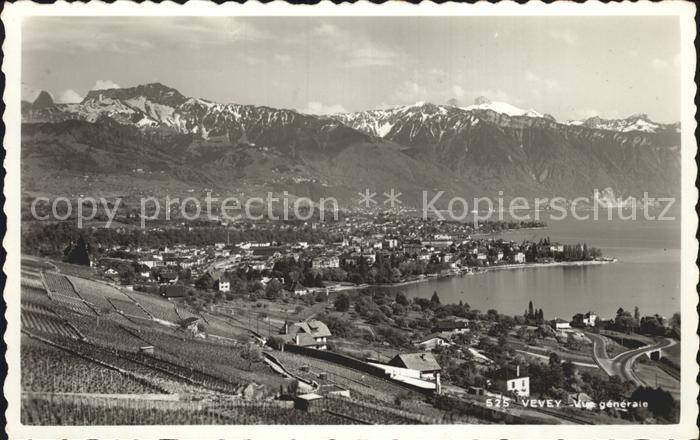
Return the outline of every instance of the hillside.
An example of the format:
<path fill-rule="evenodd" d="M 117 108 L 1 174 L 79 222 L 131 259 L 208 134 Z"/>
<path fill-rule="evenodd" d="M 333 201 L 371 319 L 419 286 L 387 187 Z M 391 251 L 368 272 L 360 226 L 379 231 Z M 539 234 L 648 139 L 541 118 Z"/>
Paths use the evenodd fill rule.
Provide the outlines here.
<path fill-rule="evenodd" d="M 222 194 L 265 195 L 268 191 L 308 197 L 334 196 L 348 206 L 354 205 L 357 193 L 367 188 L 380 193 L 395 188 L 403 193 L 404 204 L 420 205 L 423 190 L 467 197 L 496 195 L 538 197 L 591 195 L 594 189 L 610 188 L 617 196 L 640 195 L 645 191 L 662 196 L 679 192 L 680 163 L 678 127 L 654 123 L 639 115 L 623 121 L 588 120 L 581 123 L 558 123 L 549 115 L 483 99 L 475 105 L 463 108 L 424 103 L 391 109 L 324 116 L 305 115 L 291 110 L 246 105 L 218 103 L 184 96 L 174 89 L 157 83 L 130 88 L 91 91 L 80 104 L 54 104 L 48 95 L 41 94 L 36 103 L 23 103 L 22 162 L 24 192 L 56 194 L 113 193 L 143 194 L 199 192 L 209 189 Z"/>

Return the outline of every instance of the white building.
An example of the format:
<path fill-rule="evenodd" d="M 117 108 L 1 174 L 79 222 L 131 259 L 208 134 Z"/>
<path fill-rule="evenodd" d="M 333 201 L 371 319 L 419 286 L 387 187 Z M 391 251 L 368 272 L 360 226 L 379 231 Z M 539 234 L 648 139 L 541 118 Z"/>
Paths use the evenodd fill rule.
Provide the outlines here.
<path fill-rule="evenodd" d="M 583 320 L 583 324 L 589 327 L 594 327 L 597 319 L 597 314 L 596 316 L 593 312 L 589 312 L 585 314 Z"/>
<path fill-rule="evenodd" d="M 230 292 L 230 282 L 228 279 L 222 278 L 218 280 L 218 285 L 217 287 L 219 292 Z"/>
<path fill-rule="evenodd" d="M 556 330 L 569 329 L 571 329 L 570 323 L 568 321 L 558 318 L 556 318 L 553 322 L 554 326 Z"/>
<path fill-rule="evenodd" d="M 525 254 L 522 252 L 518 252 L 514 255 L 513 260 L 516 263 L 525 263 L 526 261 Z"/>
<path fill-rule="evenodd" d="M 508 367 L 501 368 L 496 374 L 494 378 L 495 381 L 493 389 L 505 395 L 515 395 L 521 397 L 529 397 L 530 393 L 530 383 L 529 376 L 522 374 L 519 366 L 516 366 L 516 368 Z"/>
<path fill-rule="evenodd" d="M 333 268 L 339 268 L 339 258 L 336 256 L 332 256 L 330 257 L 320 257 L 312 259 L 312 268 L 316 269 Z"/>
<path fill-rule="evenodd" d="M 519 378 L 510 379 L 506 381 L 507 390 L 509 393 L 513 393 L 521 397 L 528 397 L 530 394 L 530 388 L 529 377 L 517 377 Z"/>

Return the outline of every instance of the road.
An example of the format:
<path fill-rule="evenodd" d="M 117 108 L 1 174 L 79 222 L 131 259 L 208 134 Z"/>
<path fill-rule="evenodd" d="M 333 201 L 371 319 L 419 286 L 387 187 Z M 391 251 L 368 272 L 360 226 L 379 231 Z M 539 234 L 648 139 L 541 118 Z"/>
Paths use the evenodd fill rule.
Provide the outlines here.
<path fill-rule="evenodd" d="M 676 344 L 676 341 L 668 338 L 660 340 L 655 344 L 637 349 L 628 351 L 620 354 L 612 359 L 613 367 L 621 372 L 621 377 L 626 380 L 630 380 L 639 386 L 650 386 L 646 384 L 636 376 L 633 368 L 635 363 L 638 358 L 648 352 L 670 347 Z"/>
<path fill-rule="evenodd" d="M 647 385 L 636 376 L 633 370 L 634 364 L 639 357 L 647 353 L 669 347 L 675 345 L 677 341 L 667 338 L 658 340 L 655 344 L 648 345 L 621 353 L 610 360 L 605 349 L 606 338 L 600 335 L 593 333 L 587 333 L 587 335 L 593 342 L 593 353 L 595 362 L 610 376 L 616 375 L 623 379 L 633 381 L 637 386 Z"/>
<path fill-rule="evenodd" d="M 541 354 L 531 352 L 523 350 L 518 350 L 514 350 L 519 353 L 525 354 L 529 356 L 535 357 L 546 360 L 549 360 L 549 356 Z M 570 361 L 574 365 L 590 368 L 597 368 L 599 365 L 590 363 L 577 361 Z M 561 359 L 562 364 L 568 361 L 565 359 Z"/>

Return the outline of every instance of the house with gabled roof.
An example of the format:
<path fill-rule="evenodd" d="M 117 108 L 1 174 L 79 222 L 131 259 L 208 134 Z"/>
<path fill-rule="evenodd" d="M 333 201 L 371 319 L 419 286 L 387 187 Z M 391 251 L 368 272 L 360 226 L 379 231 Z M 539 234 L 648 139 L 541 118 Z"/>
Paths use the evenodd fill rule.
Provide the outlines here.
<path fill-rule="evenodd" d="M 388 365 L 420 372 L 420 378 L 434 378 L 441 372 L 441 367 L 433 355 L 430 353 L 421 352 L 423 353 L 410 353 L 398 354 L 388 362 Z"/>
<path fill-rule="evenodd" d="M 327 338 L 333 335 L 325 324 L 321 321 L 314 319 L 293 323 L 285 322 L 282 328 L 282 334 L 286 342 L 292 344 L 310 348 L 314 348 L 319 350 L 323 350 L 327 349 Z"/>

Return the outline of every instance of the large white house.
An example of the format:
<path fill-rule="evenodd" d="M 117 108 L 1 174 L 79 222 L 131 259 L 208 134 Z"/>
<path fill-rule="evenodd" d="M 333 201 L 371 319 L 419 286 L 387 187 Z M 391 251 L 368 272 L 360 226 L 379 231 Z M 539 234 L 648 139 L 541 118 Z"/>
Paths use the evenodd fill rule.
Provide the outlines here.
<path fill-rule="evenodd" d="M 497 371 L 493 378 L 492 389 L 505 395 L 516 395 L 520 397 L 529 397 L 530 393 L 530 381 L 528 375 L 521 371 L 520 367 L 516 366 L 514 369 L 511 367 L 504 367 Z"/>
<path fill-rule="evenodd" d="M 589 327 L 594 327 L 597 319 L 597 314 L 596 316 L 593 312 L 589 312 L 584 315 L 583 322 L 583 324 Z"/>

